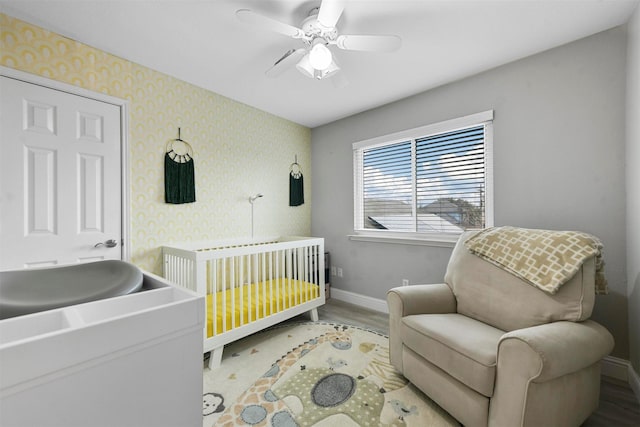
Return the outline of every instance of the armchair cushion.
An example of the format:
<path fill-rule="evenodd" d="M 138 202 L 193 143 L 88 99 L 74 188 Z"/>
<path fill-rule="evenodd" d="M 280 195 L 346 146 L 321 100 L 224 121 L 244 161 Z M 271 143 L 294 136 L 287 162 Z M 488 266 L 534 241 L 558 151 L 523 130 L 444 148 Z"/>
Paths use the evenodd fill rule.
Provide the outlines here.
<path fill-rule="evenodd" d="M 450 288 L 445 283 L 440 284 L 424 285 L 418 285 L 394 288 L 389 291 L 387 295 L 387 301 L 389 309 L 389 321 L 390 333 L 389 337 L 390 353 L 390 359 L 392 363 L 398 370 L 403 371 L 403 362 L 401 349 L 403 344 L 400 335 L 400 331 L 403 317 L 415 314 L 434 313 L 455 313 L 456 309 L 456 304 L 454 296 Z"/>
<path fill-rule="evenodd" d="M 434 314 L 412 315 L 403 318 L 400 330 L 400 336 L 403 344 L 419 355 L 469 387 L 488 397 L 492 396 L 494 387 L 496 368 L 498 343 L 503 335 L 503 331 L 460 314 L 452 313 L 450 314 Z"/>
<path fill-rule="evenodd" d="M 521 279 L 483 259 L 473 254 L 465 247 L 464 242 L 477 232 L 466 232 L 460 238 L 451 256 L 445 277 L 445 281 L 451 288 L 456 298 L 458 312 L 506 331 L 510 331 L 562 320 L 573 321 L 582 321 L 590 317 L 595 300 L 595 262 L 593 257 L 586 260 L 573 278 L 566 282 L 554 296 L 535 288 Z"/>

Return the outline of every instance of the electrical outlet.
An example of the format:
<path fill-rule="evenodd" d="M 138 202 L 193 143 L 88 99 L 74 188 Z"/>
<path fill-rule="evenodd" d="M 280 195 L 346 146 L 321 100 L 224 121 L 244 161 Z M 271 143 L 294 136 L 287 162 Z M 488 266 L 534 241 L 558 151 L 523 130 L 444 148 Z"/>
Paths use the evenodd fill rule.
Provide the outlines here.
<path fill-rule="evenodd" d="M 404 286 L 408 286 L 409 285 L 409 281 L 408 279 L 404 279 L 403 278 L 402 283 L 403 288 Z"/>
<path fill-rule="evenodd" d="M 339 267 L 337 269 L 337 273 L 338 277 L 343 277 L 343 269 Z"/>
<path fill-rule="evenodd" d="M 336 276 L 337 275 L 336 268 L 337 267 L 333 266 L 331 268 L 331 274 L 332 276 Z"/>

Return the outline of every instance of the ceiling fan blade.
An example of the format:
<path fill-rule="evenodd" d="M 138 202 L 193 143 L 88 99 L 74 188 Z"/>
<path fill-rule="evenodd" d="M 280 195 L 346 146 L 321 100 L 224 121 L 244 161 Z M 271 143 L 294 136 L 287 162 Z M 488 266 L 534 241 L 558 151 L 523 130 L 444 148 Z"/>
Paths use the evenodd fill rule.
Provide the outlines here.
<path fill-rule="evenodd" d="M 394 51 L 400 48 L 401 44 L 401 37 L 394 35 L 341 35 L 337 37 L 335 44 L 341 49 L 348 50 L 365 51 L 388 52 Z"/>
<path fill-rule="evenodd" d="M 266 30 L 275 32 L 295 38 L 302 38 L 305 36 L 302 30 L 293 26 L 281 22 L 266 16 L 258 14 L 248 9 L 240 9 L 236 11 L 236 16 L 241 22 Z"/>
<path fill-rule="evenodd" d="M 334 28 L 336 25 L 343 11 L 344 7 L 341 0 L 323 0 L 320 6 L 317 19 L 322 26 L 329 28 Z"/>
<path fill-rule="evenodd" d="M 272 67 L 268 69 L 265 73 L 268 77 L 274 78 L 280 75 L 290 67 L 295 65 L 306 53 L 306 51 L 303 47 L 298 49 L 292 49 L 286 52 L 281 58 L 276 61 Z"/>

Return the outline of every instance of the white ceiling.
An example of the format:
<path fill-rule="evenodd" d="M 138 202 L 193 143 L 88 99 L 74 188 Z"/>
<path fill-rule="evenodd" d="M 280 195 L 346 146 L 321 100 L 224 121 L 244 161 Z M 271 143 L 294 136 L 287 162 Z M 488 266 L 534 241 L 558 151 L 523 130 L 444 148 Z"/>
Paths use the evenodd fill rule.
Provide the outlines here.
<path fill-rule="evenodd" d="M 257 30 L 236 20 L 234 12 L 239 8 L 247 8 L 297 27 L 312 8 L 319 5 L 320 0 L 180 0 L 167 1 L 113 0 L 30 0 L 12 1 L 0 0 L 1 11 L 97 48 L 311 128 L 379 106 L 625 23 L 637 5 L 638 0 L 368 0 L 345 0 L 345 10 L 337 26 L 341 34 L 397 34 L 403 39 L 401 50 L 391 53 L 377 53 L 346 51 L 332 48 L 349 83 L 340 89 L 331 82 L 334 77 L 319 81 L 305 77 L 293 67 L 275 79 L 263 73 L 290 48 L 302 47 L 302 42 L 279 34 Z"/>

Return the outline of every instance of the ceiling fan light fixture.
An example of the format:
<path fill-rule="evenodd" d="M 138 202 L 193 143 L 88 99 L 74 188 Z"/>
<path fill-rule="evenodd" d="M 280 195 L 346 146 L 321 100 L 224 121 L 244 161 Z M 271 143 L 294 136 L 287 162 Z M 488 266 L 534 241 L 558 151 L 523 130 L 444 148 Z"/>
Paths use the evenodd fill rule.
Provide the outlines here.
<path fill-rule="evenodd" d="M 301 73 L 307 77 L 312 78 L 319 80 L 326 78 L 331 76 L 340 70 L 340 68 L 334 60 L 332 60 L 328 67 L 323 70 L 315 69 L 311 64 L 309 58 L 309 54 L 306 54 L 296 65 L 296 67 Z"/>
<path fill-rule="evenodd" d="M 333 61 L 333 57 L 331 52 L 325 45 L 322 41 L 314 44 L 309 53 L 309 61 L 312 67 L 318 70 L 325 70 L 331 65 Z"/>
<path fill-rule="evenodd" d="M 315 78 L 317 79 L 321 79 L 329 77 L 340 71 L 340 67 L 336 64 L 336 62 L 332 60 L 331 64 L 325 69 L 323 70 L 316 70 L 316 73 Z"/>
<path fill-rule="evenodd" d="M 315 77 L 315 71 L 316 71 L 312 65 L 311 64 L 309 58 L 310 55 L 307 52 L 302 58 L 296 65 L 296 68 L 303 74 L 308 77 L 313 78 Z"/>

